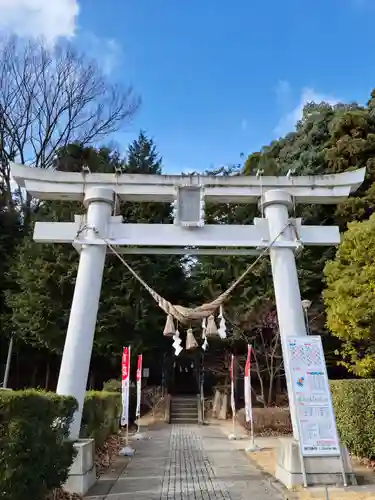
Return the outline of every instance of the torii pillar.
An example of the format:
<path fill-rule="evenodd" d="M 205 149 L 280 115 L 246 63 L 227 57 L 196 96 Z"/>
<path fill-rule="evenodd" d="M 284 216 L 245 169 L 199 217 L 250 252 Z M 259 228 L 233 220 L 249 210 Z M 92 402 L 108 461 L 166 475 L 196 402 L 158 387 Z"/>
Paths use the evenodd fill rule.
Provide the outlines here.
<path fill-rule="evenodd" d="M 292 421 L 294 438 L 298 439 L 298 426 L 296 420 L 296 413 L 292 390 L 285 342 L 288 337 L 307 336 L 305 320 L 303 312 L 295 258 L 295 249 L 287 247 L 281 248 L 274 248 L 270 247 L 270 256 L 278 320 L 289 399 L 290 412 Z M 289 211 L 293 206 L 292 198 L 288 192 L 277 190 L 270 190 L 265 193 L 261 201 L 268 223 L 271 241 L 279 235 L 278 240 L 291 243 L 295 238 L 291 226 L 287 227 L 289 220 Z"/>
<path fill-rule="evenodd" d="M 79 406 L 70 428 L 70 438 L 76 441 L 79 437 L 83 407 L 86 391 L 87 382 L 93 344 L 105 262 L 107 249 L 105 245 L 88 244 L 82 247 L 80 257 L 77 276 L 60 371 L 56 394 L 65 395 L 74 395 L 78 402 Z M 87 209 L 87 221 L 84 229 L 85 237 L 91 240 L 98 240 L 100 234 L 107 234 L 111 216 L 114 199 L 114 192 L 110 189 L 98 187 L 92 187 L 85 192 L 84 204 Z"/>

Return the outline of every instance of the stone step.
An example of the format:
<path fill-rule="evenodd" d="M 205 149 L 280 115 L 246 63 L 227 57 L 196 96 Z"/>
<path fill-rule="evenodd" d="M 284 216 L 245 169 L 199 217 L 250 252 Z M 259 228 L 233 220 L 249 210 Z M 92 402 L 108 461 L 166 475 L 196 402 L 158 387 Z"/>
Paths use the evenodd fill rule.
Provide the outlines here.
<path fill-rule="evenodd" d="M 197 408 L 177 408 L 172 406 L 171 411 L 172 412 L 177 412 L 182 413 L 189 412 L 187 413 L 195 412 L 195 413 L 197 412 Z"/>
<path fill-rule="evenodd" d="M 187 401 L 181 400 L 182 401 L 172 399 L 172 404 L 185 405 L 195 405 L 197 404 L 197 400 L 196 399 L 191 401 Z"/>
<path fill-rule="evenodd" d="M 170 420 L 172 424 L 198 424 L 198 418 L 197 397 L 172 397 L 171 404 L 171 409 Z"/>
<path fill-rule="evenodd" d="M 175 408 L 180 408 L 189 410 L 191 408 L 197 408 L 197 403 L 195 403 L 192 405 L 183 405 L 177 404 L 172 402 L 172 407 Z"/>
<path fill-rule="evenodd" d="M 193 407 L 180 407 L 172 405 L 171 410 L 182 411 L 197 411 L 197 406 Z"/>
<path fill-rule="evenodd" d="M 186 412 L 197 412 L 197 407 L 187 407 L 189 408 L 183 407 L 177 407 L 173 405 L 172 404 L 171 411 Z"/>
<path fill-rule="evenodd" d="M 177 418 L 186 418 L 190 419 L 191 418 L 196 419 L 198 418 L 198 414 L 196 413 L 194 414 L 171 414 L 171 420 L 173 420 Z"/>
<path fill-rule="evenodd" d="M 176 401 L 172 400 L 172 405 L 181 406 L 196 406 L 197 404 L 197 400 L 193 401 Z"/>
<path fill-rule="evenodd" d="M 196 418 L 173 418 L 171 421 L 172 424 L 196 424 L 198 423 L 198 419 Z"/>

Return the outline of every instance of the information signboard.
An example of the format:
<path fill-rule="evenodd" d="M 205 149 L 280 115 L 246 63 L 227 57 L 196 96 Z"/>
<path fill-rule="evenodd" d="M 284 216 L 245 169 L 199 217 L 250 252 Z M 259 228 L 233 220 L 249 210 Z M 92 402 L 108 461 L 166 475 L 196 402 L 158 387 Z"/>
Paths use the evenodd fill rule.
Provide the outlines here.
<path fill-rule="evenodd" d="M 287 354 L 289 362 L 294 401 L 296 409 L 301 452 L 303 457 L 314 456 L 341 456 L 340 444 L 337 432 L 336 422 L 333 409 L 323 349 L 320 336 L 308 336 L 306 337 L 295 337 L 287 339 Z"/>

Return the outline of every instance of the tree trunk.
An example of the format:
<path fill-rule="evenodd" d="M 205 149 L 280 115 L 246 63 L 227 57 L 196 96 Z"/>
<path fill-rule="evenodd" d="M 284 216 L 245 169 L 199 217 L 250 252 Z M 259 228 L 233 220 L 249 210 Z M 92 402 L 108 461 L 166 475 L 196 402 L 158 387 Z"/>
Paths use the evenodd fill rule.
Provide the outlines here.
<path fill-rule="evenodd" d="M 31 387 L 34 388 L 36 387 L 36 382 L 37 372 L 38 370 L 37 365 L 35 365 L 32 372 L 31 381 Z"/>
<path fill-rule="evenodd" d="M 271 406 L 273 401 L 273 397 L 274 379 L 274 375 L 272 374 L 270 374 L 269 384 L 268 387 L 268 391 L 267 406 Z"/>
<path fill-rule="evenodd" d="M 95 372 L 91 371 L 89 379 L 89 390 L 94 390 L 95 384 L 95 380 L 94 373 Z"/>
<path fill-rule="evenodd" d="M 50 364 L 51 363 L 47 362 L 46 370 L 45 383 L 45 390 L 48 391 L 50 375 Z"/>

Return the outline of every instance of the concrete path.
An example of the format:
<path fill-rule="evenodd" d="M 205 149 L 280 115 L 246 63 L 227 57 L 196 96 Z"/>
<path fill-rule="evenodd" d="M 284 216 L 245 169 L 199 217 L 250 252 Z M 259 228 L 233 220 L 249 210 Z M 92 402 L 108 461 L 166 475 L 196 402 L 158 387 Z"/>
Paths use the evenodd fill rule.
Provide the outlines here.
<path fill-rule="evenodd" d="M 133 444 L 137 451 L 133 459 L 120 458 L 111 473 L 103 476 L 86 498 L 92 500 L 240 500 L 278 500 L 282 498 L 278 492 L 274 491 L 263 478 L 262 474 L 250 463 L 242 451 L 237 449 L 238 443 L 231 442 L 221 431 L 219 427 L 211 426 L 179 425 L 169 425 L 156 430 L 148 431 L 147 436 L 151 438 Z"/>

